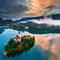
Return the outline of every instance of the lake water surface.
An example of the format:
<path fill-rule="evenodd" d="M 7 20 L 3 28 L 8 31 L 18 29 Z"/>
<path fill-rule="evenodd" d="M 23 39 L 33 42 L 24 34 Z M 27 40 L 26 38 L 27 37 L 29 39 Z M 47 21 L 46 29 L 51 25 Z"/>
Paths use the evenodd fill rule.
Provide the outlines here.
<path fill-rule="evenodd" d="M 41 34 L 37 35 L 37 34 L 33 36 L 38 36 L 35 38 L 37 38 L 35 42 L 37 44 L 33 45 L 35 46 L 33 47 L 29 50 L 24 52 L 20 55 L 18 56 L 5 58 L 3 54 L 4 50 L 4 47 L 10 39 L 11 38 L 15 37 L 18 33 L 18 31 L 17 30 L 9 29 L 5 29 L 0 35 L 0 60 L 60 60 L 59 56 L 60 58 L 60 36 L 59 38 L 60 34 Z M 22 32 L 21 30 L 20 32 L 21 37 L 22 36 L 28 34 L 32 34 L 26 31 Z"/>

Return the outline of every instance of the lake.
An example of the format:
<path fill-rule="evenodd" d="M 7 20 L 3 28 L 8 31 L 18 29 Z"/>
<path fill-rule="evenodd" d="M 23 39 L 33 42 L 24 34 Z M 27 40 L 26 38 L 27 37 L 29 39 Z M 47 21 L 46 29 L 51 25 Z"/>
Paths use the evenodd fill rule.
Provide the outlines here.
<path fill-rule="evenodd" d="M 30 35 L 35 36 L 35 44 L 30 50 L 26 51 L 24 51 L 21 55 L 13 57 L 7 57 L 9 58 L 4 57 L 3 53 L 4 51 L 4 47 L 10 39 L 11 38 L 15 37 L 18 33 L 18 31 L 17 30 L 9 29 L 3 29 L 5 30 L 1 29 L 0 31 L 2 31 L 0 34 L 0 60 L 60 60 L 60 34 L 51 34 L 53 33 L 49 34 L 34 34 L 30 33 L 27 31 L 20 31 L 20 35 L 22 36 L 32 34 Z"/>

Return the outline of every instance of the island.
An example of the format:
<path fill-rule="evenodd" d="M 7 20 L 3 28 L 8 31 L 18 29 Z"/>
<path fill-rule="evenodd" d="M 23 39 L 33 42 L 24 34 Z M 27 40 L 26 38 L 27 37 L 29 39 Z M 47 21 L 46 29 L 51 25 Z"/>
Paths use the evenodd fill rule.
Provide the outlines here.
<path fill-rule="evenodd" d="M 4 46 L 4 55 L 7 57 L 12 56 L 19 55 L 25 51 L 29 50 L 30 48 L 34 46 L 35 39 L 33 35 L 33 37 L 29 35 L 26 35 L 21 37 L 18 35 L 17 34 L 14 38 L 10 39 L 8 43 Z"/>

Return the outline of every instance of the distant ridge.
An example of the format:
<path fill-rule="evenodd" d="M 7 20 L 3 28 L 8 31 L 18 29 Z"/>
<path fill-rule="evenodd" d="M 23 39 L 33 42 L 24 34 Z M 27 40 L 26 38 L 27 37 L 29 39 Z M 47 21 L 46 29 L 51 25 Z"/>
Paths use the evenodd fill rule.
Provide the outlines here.
<path fill-rule="evenodd" d="M 0 25 L 4 25 L 13 23 L 14 22 L 10 19 L 5 19 L 5 20 L 1 18 L 0 19 Z"/>
<path fill-rule="evenodd" d="M 60 20 L 60 14 L 54 14 L 56 15 L 52 15 L 52 19 L 55 20 Z"/>
<path fill-rule="evenodd" d="M 23 21 L 34 20 L 36 19 L 39 20 L 44 18 L 44 16 L 40 16 L 36 17 L 26 17 L 19 20 L 14 21 L 16 22 L 20 22 Z M 60 14 L 53 14 L 51 15 L 53 20 L 60 20 Z"/>
<path fill-rule="evenodd" d="M 5 19 L 4 21 L 1 17 L 0 20 L 0 26 L 2 23 L 2 25 L 6 24 L 17 23 L 21 23 L 19 22 L 24 21 L 35 20 L 39 20 L 44 18 L 44 16 L 39 16 L 37 17 L 26 17 L 19 20 L 14 21 L 10 19 Z M 60 14 L 53 14 L 51 15 L 53 20 L 60 20 Z"/>

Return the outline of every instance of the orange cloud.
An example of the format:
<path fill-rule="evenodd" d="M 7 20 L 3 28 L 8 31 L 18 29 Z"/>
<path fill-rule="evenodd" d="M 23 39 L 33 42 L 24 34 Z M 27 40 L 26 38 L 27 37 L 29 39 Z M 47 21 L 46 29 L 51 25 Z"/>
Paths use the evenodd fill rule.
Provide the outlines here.
<path fill-rule="evenodd" d="M 54 0 L 26 0 L 28 8 L 29 8 L 29 11 L 25 12 L 29 14 L 39 15 L 39 12 L 45 8 L 46 7 L 55 5 L 54 4 Z"/>

